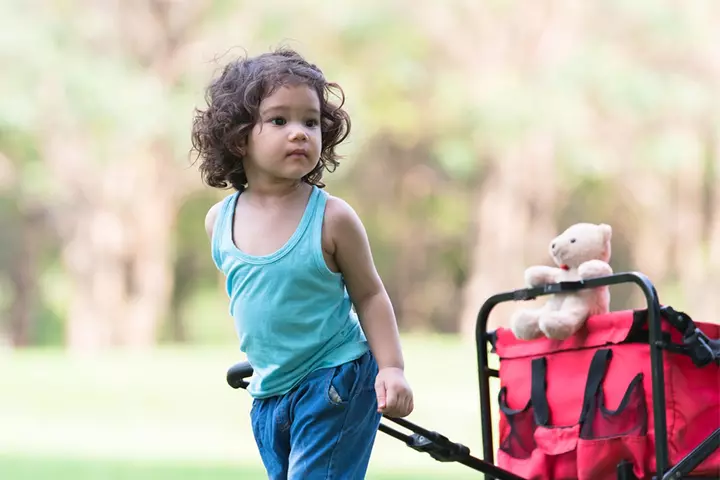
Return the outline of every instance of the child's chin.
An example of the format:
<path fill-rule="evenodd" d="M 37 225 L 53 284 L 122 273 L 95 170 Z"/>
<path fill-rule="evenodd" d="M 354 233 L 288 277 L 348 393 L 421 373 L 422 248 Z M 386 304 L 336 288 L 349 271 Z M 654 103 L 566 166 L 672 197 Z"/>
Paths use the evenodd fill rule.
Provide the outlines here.
<path fill-rule="evenodd" d="M 286 178 L 298 179 L 299 180 L 306 176 L 312 172 L 313 168 L 307 167 L 308 166 L 301 167 L 299 166 L 295 168 L 290 168 L 284 171 Z"/>
<path fill-rule="evenodd" d="M 306 171 L 304 170 L 301 172 L 284 172 L 278 176 L 286 180 L 290 180 L 301 181 L 306 175 L 310 173 L 310 171 Z"/>

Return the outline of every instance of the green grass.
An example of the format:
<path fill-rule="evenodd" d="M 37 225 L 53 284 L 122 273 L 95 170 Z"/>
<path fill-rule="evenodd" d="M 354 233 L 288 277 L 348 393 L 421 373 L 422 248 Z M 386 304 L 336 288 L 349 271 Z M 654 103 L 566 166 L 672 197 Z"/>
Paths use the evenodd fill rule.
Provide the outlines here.
<path fill-rule="evenodd" d="M 9 457 L 0 457 L 1 477 L 16 480 L 56 479 L 101 480 L 121 480 L 138 479 L 169 480 L 204 479 L 212 480 L 249 479 L 265 479 L 264 471 L 256 466 L 221 465 L 211 464 L 206 465 L 191 463 L 186 464 L 154 462 L 147 461 L 91 460 L 45 458 L 23 457 L 17 456 Z"/>
<path fill-rule="evenodd" d="M 209 348 L 164 348 L 145 353 L 111 351 L 92 357 L 70 356 L 61 351 L 39 350 L 0 353 L 0 479 L 75 479 L 79 480 L 112 479 L 186 479 L 265 478 L 249 425 L 250 398 L 244 391 L 229 389 L 224 380 L 226 368 L 241 359 L 233 345 Z M 448 337 L 429 337 L 404 336 L 408 378 L 415 392 L 416 409 L 408 419 L 466 445 L 478 456 L 481 449 L 474 346 Z M 380 433 L 373 452 L 367 479 L 409 479 L 478 478 L 477 473 L 462 465 L 441 463 L 408 448 L 397 440 Z"/>
<path fill-rule="evenodd" d="M 167 480 L 194 480 L 198 479 L 209 480 L 261 480 L 267 478 L 262 468 L 257 466 L 180 463 L 145 462 L 109 460 L 74 460 L 66 459 L 6 457 L 0 457 L 2 478 L 16 480 L 63 479 L 86 480 L 132 480 L 138 479 Z M 447 477 L 439 472 L 431 473 L 415 470 L 379 472 L 375 469 L 367 478 L 373 480 L 434 480 Z M 454 473 L 451 478 L 456 479 L 477 479 L 478 475 L 470 471 L 460 474 Z"/>

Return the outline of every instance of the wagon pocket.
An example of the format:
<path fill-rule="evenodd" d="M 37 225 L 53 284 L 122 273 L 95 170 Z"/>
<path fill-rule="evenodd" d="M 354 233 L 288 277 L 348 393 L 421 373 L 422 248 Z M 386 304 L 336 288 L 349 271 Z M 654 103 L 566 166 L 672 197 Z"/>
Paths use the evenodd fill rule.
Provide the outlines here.
<path fill-rule="evenodd" d="M 626 458 L 635 464 L 644 458 L 644 443 L 647 427 L 647 415 L 641 374 L 631 382 L 618 410 L 612 411 L 606 408 L 604 395 L 601 387 L 612 355 L 612 349 L 599 349 L 592 356 L 585 380 L 581 410 L 576 422 L 568 425 L 558 425 L 552 421 L 554 407 L 556 416 L 567 418 L 557 411 L 568 404 L 555 397 L 551 407 L 547 392 L 547 360 L 544 356 L 531 361 L 531 374 L 530 397 L 523 408 L 511 409 L 507 401 L 507 387 L 502 388 L 499 395 L 500 419 L 500 446 L 498 454 L 499 466 L 525 478 L 542 479 L 576 478 L 594 480 L 604 478 L 605 471 L 603 458 L 609 458 L 608 463 L 613 474 L 619 458 Z"/>
<path fill-rule="evenodd" d="M 627 387 L 619 405 L 615 410 L 607 409 L 605 393 L 601 388 L 590 404 L 585 421 L 581 429 L 578 444 L 578 478 L 591 480 L 614 477 L 617 465 L 622 459 L 631 463 L 636 477 L 641 478 L 645 476 L 645 462 L 647 446 L 647 435 L 648 413 L 642 373 L 638 373 Z"/>
<path fill-rule="evenodd" d="M 499 420 L 500 440 L 497 462 L 498 466 L 526 478 L 545 478 L 547 469 L 545 456 L 539 448 L 535 440 L 535 434 L 537 427 L 535 422 L 533 405 L 530 399 L 522 409 L 513 409 L 508 406 L 507 399 L 507 387 L 502 387 L 499 396 L 500 422 Z"/>
<path fill-rule="evenodd" d="M 511 409 L 507 402 L 507 390 L 504 386 L 499 393 L 500 423 L 500 446 L 498 454 L 498 465 L 522 477 L 536 479 L 563 478 L 571 478 L 575 476 L 576 466 L 576 452 L 580 425 L 558 426 L 551 425 L 549 408 L 546 389 L 546 358 L 537 358 L 531 362 L 531 393 L 527 403 L 522 409 Z"/>

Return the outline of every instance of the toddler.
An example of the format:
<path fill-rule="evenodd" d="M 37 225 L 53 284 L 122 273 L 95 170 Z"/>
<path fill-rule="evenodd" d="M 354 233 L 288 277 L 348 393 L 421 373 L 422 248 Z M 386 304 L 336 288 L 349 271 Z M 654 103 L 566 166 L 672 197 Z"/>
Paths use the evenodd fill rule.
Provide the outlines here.
<path fill-rule="evenodd" d="M 207 109 L 195 111 L 191 142 L 199 157 L 202 179 L 210 186 L 235 190 L 209 210 L 204 223 L 210 239 L 212 259 L 225 276 L 231 314 L 234 320 L 240 346 L 254 370 L 248 390 L 253 398 L 251 419 L 254 436 L 269 479 L 363 479 L 382 414 L 402 418 L 413 410 L 413 394 L 404 375 L 404 363 L 393 307 L 374 265 L 365 229 L 354 210 L 344 201 L 323 191 L 322 172 L 331 171 L 339 164 L 335 149 L 350 133 L 350 118 L 343 108 L 344 94 L 337 84 L 328 82 L 320 69 L 289 48 L 230 62 L 206 90 Z M 338 103 L 331 102 L 332 93 L 337 93 Z"/>

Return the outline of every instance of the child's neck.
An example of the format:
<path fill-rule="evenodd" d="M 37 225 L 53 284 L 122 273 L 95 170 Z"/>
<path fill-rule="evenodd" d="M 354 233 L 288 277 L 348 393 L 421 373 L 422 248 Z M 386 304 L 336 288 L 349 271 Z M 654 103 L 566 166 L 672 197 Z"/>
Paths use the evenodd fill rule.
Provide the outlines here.
<path fill-rule="evenodd" d="M 247 194 L 257 200 L 281 200 L 304 192 L 310 185 L 300 180 L 296 181 L 270 182 L 249 182 L 243 193 Z"/>

